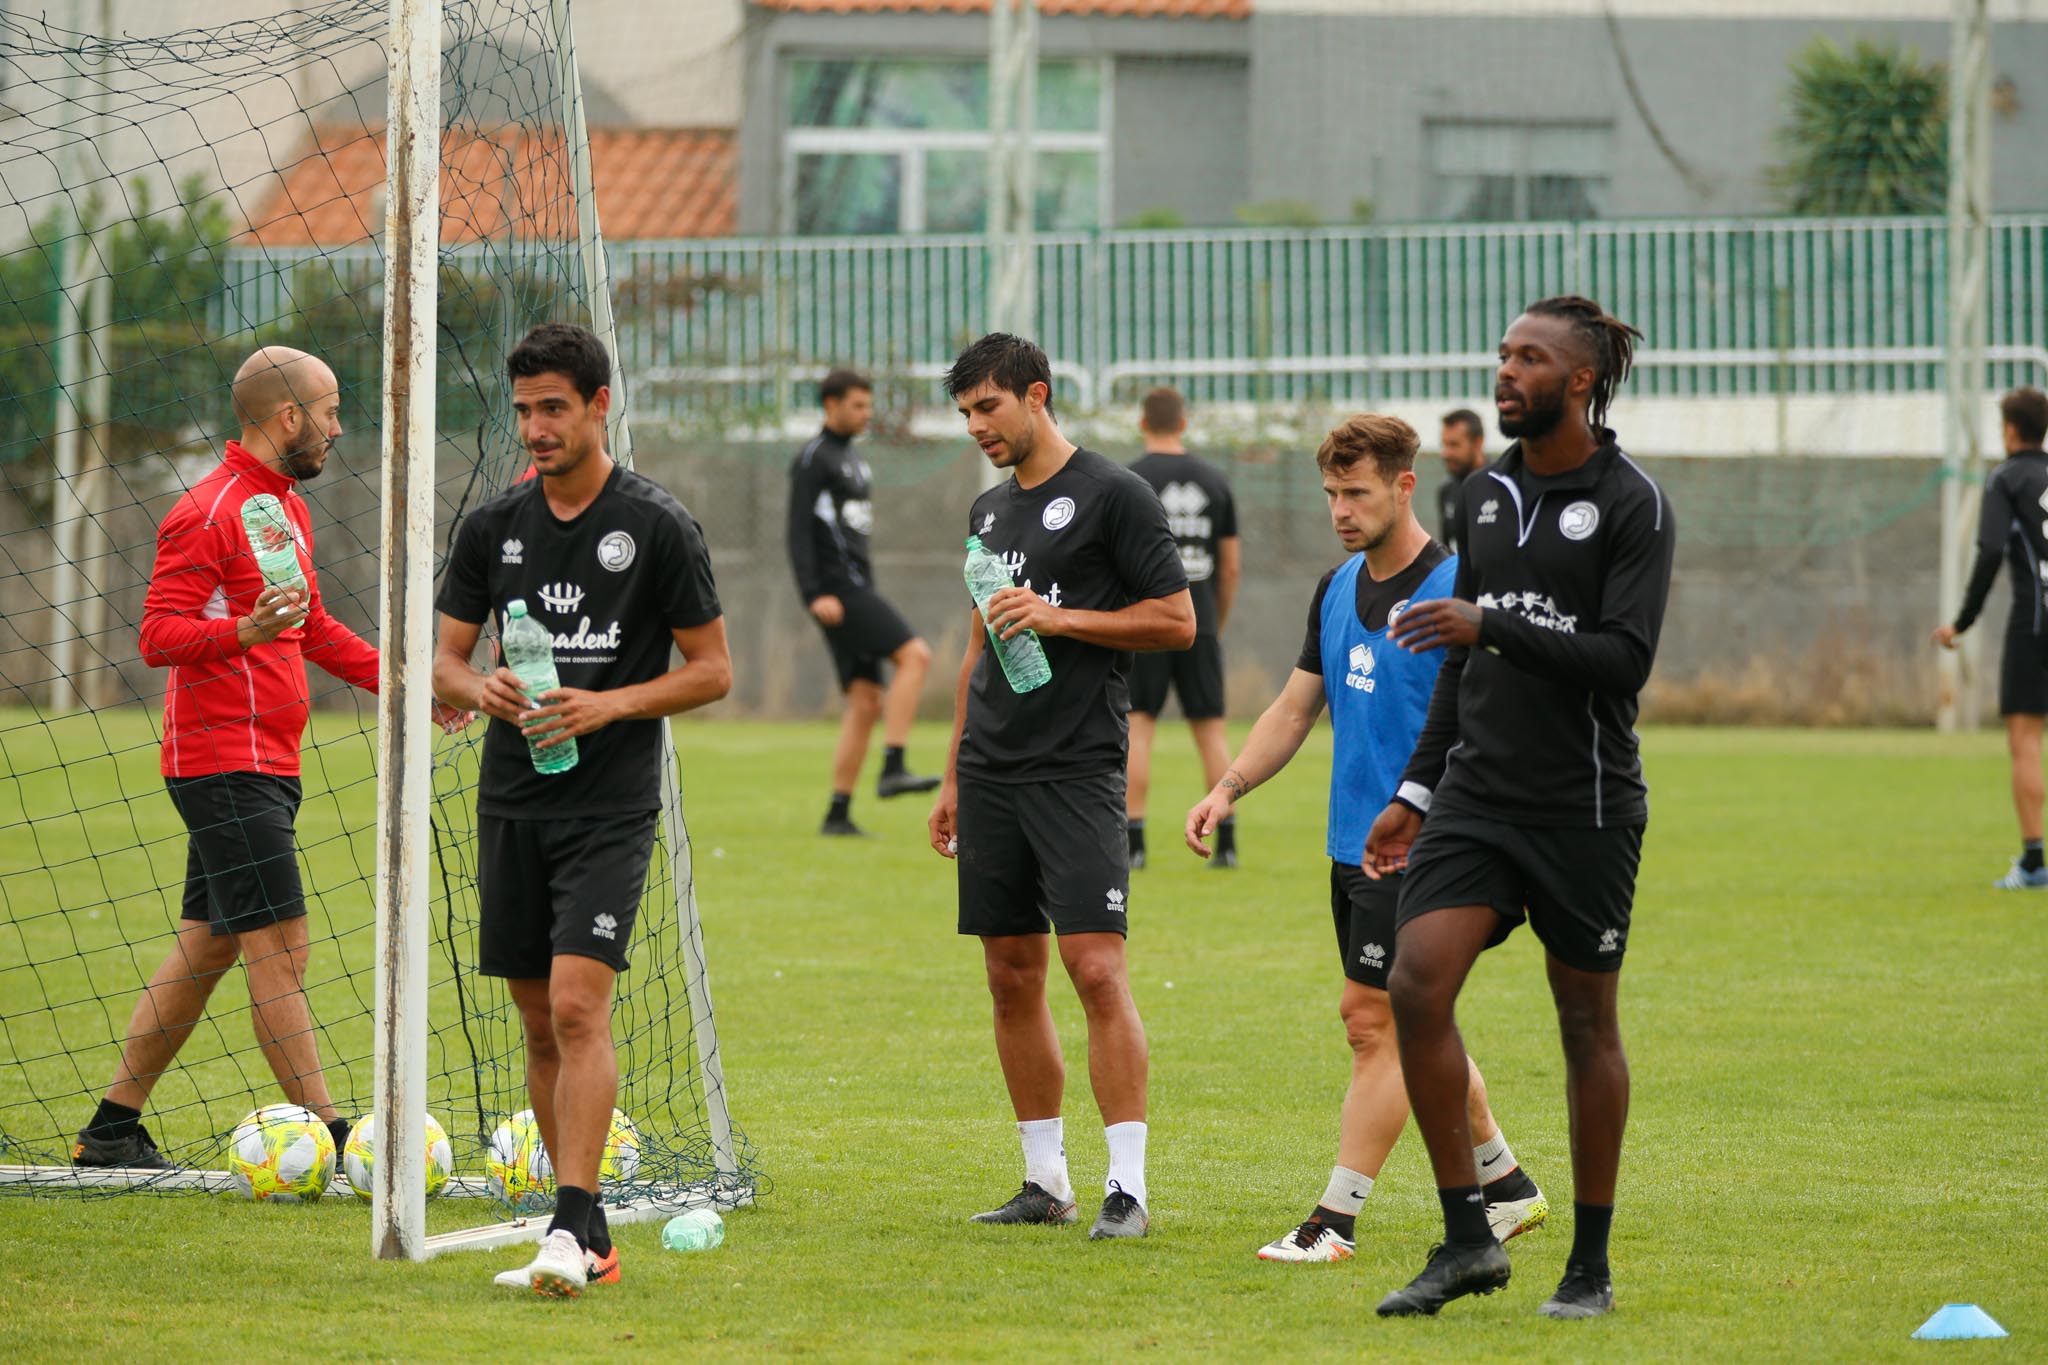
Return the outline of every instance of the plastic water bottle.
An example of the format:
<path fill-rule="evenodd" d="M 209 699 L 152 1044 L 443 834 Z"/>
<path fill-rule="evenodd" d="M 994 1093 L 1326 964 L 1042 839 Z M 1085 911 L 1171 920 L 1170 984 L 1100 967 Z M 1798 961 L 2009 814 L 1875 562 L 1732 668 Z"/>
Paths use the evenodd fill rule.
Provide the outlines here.
<path fill-rule="evenodd" d="M 1041 642 L 1035 632 L 1027 629 L 1006 641 L 999 638 L 993 624 L 988 624 L 990 645 L 1013 691 L 1020 694 L 1034 690 L 1050 681 L 1051 671 Z M 964 577 L 971 595 L 987 622 L 987 602 L 1000 590 L 1014 585 L 1013 577 L 1002 561 L 983 546 L 978 536 L 971 536 L 966 540 L 967 556 L 964 567 Z"/>
<path fill-rule="evenodd" d="M 668 1250 L 685 1252 L 709 1250 L 722 1244 L 725 1233 L 723 1220 L 715 1210 L 699 1208 L 690 1210 L 670 1220 L 664 1227 L 662 1234 L 662 1245 Z"/>
<path fill-rule="evenodd" d="M 518 678 L 529 701 L 560 686 L 554 660 L 552 634 L 540 623 L 529 616 L 524 599 L 509 600 L 501 636 L 504 663 Z M 531 760 L 537 773 L 554 774 L 575 768 L 579 758 L 574 738 L 546 750 L 537 746 L 556 726 L 526 730 Z"/>
<path fill-rule="evenodd" d="M 265 584 L 304 592 L 306 585 L 295 538 L 280 499 L 271 493 L 253 495 L 242 503 L 241 518 Z"/>

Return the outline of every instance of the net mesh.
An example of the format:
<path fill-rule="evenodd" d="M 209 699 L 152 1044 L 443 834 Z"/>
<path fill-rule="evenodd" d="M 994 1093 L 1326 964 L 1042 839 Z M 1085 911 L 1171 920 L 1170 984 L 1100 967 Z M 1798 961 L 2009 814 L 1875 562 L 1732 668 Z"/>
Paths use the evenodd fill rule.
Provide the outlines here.
<path fill-rule="evenodd" d="M 173 945 L 185 879 L 186 833 L 157 772 L 164 676 L 139 660 L 135 642 L 160 519 L 236 433 L 227 385 L 255 346 L 284 343 L 324 357 L 339 377 L 347 432 L 321 479 L 301 485 L 314 514 L 315 560 L 328 611 L 368 638 L 377 604 L 384 118 L 388 6 L 381 0 L 337 0 L 269 18 L 151 38 L 103 39 L 0 16 L 0 53 L 13 109 L 0 150 L 0 464 L 12 496 L 0 497 L 0 1161 L 60 1167 L 113 1074 L 138 993 Z M 589 320 L 564 117 L 562 53 L 547 0 L 447 0 L 443 49 L 443 208 L 438 349 L 437 545 L 445 547 L 461 517 L 524 471 L 501 362 L 512 341 L 540 320 Z M 374 699 L 309 669 L 314 694 L 296 833 L 313 942 L 304 984 L 328 1086 L 344 1117 L 368 1110 L 373 1030 Z M 526 1102 L 521 1025 L 500 981 L 478 976 L 474 803 L 482 727 L 438 741 L 434 772 L 430 1107 L 454 1140 L 456 1174 L 481 1177 L 490 1132 Z M 761 1185 L 745 1140 L 721 1163 L 690 1010 L 694 981 L 667 840 L 688 836 L 672 827 L 657 851 L 615 1017 L 623 1108 L 639 1128 L 642 1157 L 631 1189 L 667 1193 L 724 1176 L 727 1189 Z M 227 1135 L 249 1110 L 280 1099 L 278 1083 L 251 1030 L 247 985 L 230 970 L 150 1099 L 146 1119 L 164 1153 L 183 1167 L 219 1168 Z"/>

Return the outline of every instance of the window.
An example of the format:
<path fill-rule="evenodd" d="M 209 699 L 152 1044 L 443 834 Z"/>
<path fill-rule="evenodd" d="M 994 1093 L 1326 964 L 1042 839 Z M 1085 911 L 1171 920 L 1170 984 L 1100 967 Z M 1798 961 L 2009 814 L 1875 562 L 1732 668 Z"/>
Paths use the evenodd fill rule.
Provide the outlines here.
<path fill-rule="evenodd" d="M 1428 126 L 1435 200 L 1431 210 L 1437 218 L 1466 221 L 1577 220 L 1601 217 L 1607 201 L 1612 157 L 1611 124 L 1537 124 L 1461 122 L 1435 122 Z"/>
<path fill-rule="evenodd" d="M 783 228 L 805 235 L 912 232 L 980 232 L 987 226 L 990 148 L 988 71 L 985 62 L 961 60 L 832 59 L 793 59 L 787 69 Z M 1104 221 L 1107 198 L 1106 86 L 1104 65 L 1095 61 L 1047 61 L 1040 64 L 1034 137 L 1037 227 L 1047 230 L 1090 228 Z"/>

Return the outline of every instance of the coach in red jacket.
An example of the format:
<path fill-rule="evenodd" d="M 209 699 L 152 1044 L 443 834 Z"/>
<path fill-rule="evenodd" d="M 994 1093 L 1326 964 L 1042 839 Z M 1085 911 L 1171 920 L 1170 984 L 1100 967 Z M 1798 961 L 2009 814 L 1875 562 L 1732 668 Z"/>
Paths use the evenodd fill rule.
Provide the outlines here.
<path fill-rule="evenodd" d="M 319 475 L 340 432 L 338 382 L 326 363 L 295 349 L 268 346 L 242 364 L 232 387 L 241 440 L 228 442 L 221 464 L 181 497 L 159 527 L 157 555 L 141 626 L 141 654 L 151 666 L 168 668 L 160 771 L 189 833 L 181 931 L 134 1010 L 116 1078 L 73 1149 L 76 1166 L 168 1167 L 140 1120 L 150 1090 L 195 1026 L 214 987 L 239 956 L 247 970 L 256 1038 L 287 1099 L 311 1109 L 333 1130 L 338 1150 L 348 1132 L 329 1096 L 303 987 L 310 942 L 293 834 L 300 799 L 300 745 L 309 710 L 306 662 L 369 692 L 378 688 L 379 652 L 326 612 L 314 571 L 311 519 L 296 484 Z M 260 509 L 281 508 L 296 549 L 303 585 L 267 585 L 242 514 L 252 498 Z"/>

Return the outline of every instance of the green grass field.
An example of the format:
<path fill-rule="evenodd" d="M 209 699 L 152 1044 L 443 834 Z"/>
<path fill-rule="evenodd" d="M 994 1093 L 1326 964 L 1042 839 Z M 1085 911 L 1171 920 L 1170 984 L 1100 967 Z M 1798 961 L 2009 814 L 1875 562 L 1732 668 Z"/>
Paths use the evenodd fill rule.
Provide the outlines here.
<path fill-rule="evenodd" d="M 286 1352 L 313 1359 L 1105 1356 L 1548 1360 L 2042 1358 L 2048 1337 L 2048 1243 L 2031 1220 L 2048 1199 L 2043 1163 L 2048 900 L 1988 891 L 2012 842 L 1999 741 L 1918 734 L 1655 730 L 1646 739 L 1654 808 L 1622 1000 L 1636 1088 L 1614 1243 L 1618 1312 L 1590 1325 L 1536 1318 L 1568 1249 L 1570 1191 L 1559 1053 L 1536 944 L 1523 932 L 1480 964 L 1461 1017 L 1515 1151 L 1564 1213 L 1514 1246 L 1515 1283 L 1428 1321 L 1380 1322 L 1371 1307 L 1418 1268 L 1436 1232 L 1435 1201 L 1419 1141 L 1404 1137 L 1360 1221 L 1359 1257 L 1336 1268 L 1262 1265 L 1252 1253 L 1303 1215 L 1328 1174 L 1345 1065 L 1321 836 L 1326 734 L 1241 814 L 1244 869 L 1219 875 L 1176 853 L 1171 833 L 1197 792 L 1190 746 L 1169 726 L 1154 800 L 1154 867 L 1136 876 L 1131 917 L 1134 987 L 1152 1039 L 1152 1237 L 1140 1244 L 1089 1244 L 1084 1230 L 986 1230 L 962 1221 L 1012 1192 L 1021 1165 L 990 1040 L 977 946 L 954 935 L 952 869 L 924 848 L 922 803 L 856 804 L 879 838 L 855 846 L 817 840 L 829 728 L 708 722 L 679 725 L 730 1095 L 775 1187 L 709 1255 L 666 1254 L 650 1224 L 622 1232 L 625 1282 L 569 1304 L 514 1298 L 488 1284 L 520 1251 L 450 1255 L 420 1266 L 371 1261 L 366 1208 L 349 1200 L 278 1209 L 200 1195 L 0 1201 L 0 1358 L 232 1359 Z M 1076 1006 L 1055 995 L 1070 1070 L 1068 1149 L 1078 1188 L 1098 1188 L 1104 1162 Z M 1978 1301 L 2013 1333 L 2005 1343 L 1932 1347 L 1907 1337 L 1943 1301 Z M 69 795 L 49 778 L 7 783 L 12 801 L 45 816 Z M 143 749 L 93 779 L 145 794 L 156 779 Z M 942 737 L 927 730 L 912 753 L 932 762 Z"/>

